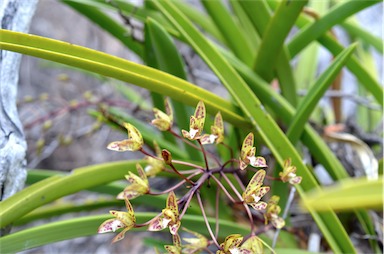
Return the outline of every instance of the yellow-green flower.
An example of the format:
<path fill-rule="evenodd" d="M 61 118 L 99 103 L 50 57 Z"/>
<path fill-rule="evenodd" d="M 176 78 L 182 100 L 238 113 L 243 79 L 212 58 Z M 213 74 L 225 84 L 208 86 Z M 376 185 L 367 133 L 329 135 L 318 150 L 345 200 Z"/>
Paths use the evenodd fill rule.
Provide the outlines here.
<path fill-rule="evenodd" d="M 150 122 L 161 131 L 165 131 L 170 130 L 173 124 L 173 111 L 168 98 L 166 98 L 165 101 L 165 109 L 166 113 L 156 108 L 153 109 L 155 119 Z"/>
<path fill-rule="evenodd" d="M 268 202 L 266 210 L 266 212 L 264 215 L 265 220 L 265 224 L 269 224 L 268 223 L 270 220 L 271 222 L 274 227 L 279 229 L 280 228 L 284 227 L 285 223 L 284 219 L 278 216 L 281 210 L 280 206 L 278 204 L 280 197 L 273 195 Z"/>
<path fill-rule="evenodd" d="M 260 201 L 263 196 L 269 191 L 270 187 L 266 186 L 262 187 L 264 178 L 266 174 L 267 173 L 263 170 L 258 170 L 254 175 L 250 181 L 242 195 L 243 199 L 245 203 L 251 206 L 256 210 L 262 210 L 266 208 L 267 207 L 267 203 Z"/>
<path fill-rule="evenodd" d="M 253 133 L 249 133 L 244 140 L 240 154 L 240 169 L 243 170 L 249 165 L 253 166 L 254 167 L 268 167 L 265 158 L 260 156 L 255 157 L 256 151 L 256 147 L 253 147 L 254 141 L 254 137 Z"/>
<path fill-rule="evenodd" d="M 223 142 L 224 140 L 224 125 L 222 117 L 220 112 L 218 112 L 215 117 L 214 121 L 214 125 L 211 126 L 211 134 L 204 134 L 201 139 L 201 143 L 204 144 L 211 144 L 215 143 L 218 144 Z"/>
<path fill-rule="evenodd" d="M 110 150 L 122 152 L 127 151 L 137 151 L 141 149 L 144 143 L 143 140 L 141 133 L 132 125 L 128 123 L 124 123 L 124 127 L 127 129 L 128 135 L 128 139 L 127 139 L 120 141 L 115 141 L 110 143 L 107 147 Z"/>
<path fill-rule="evenodd" d="M 176 200 L 176 196 L 174 192 L 173 191 L 169 193 L 166 204 L 166 208 L 162 210 L 162 215 L 153 220 L 149 225 L 148 231 L 159 231 L 167 227 L 169 227 L 170 232 L 173 236 L 174 235 L 176 234 L 181 224 L 179 217 L 178 205 Z"/>
<path fill-rule="evenodd" d="M 291 159 L 287 159 L 284 163 L 284 165 L 283 172 L 279 172 L 279 175 L 282 181 L 284 182 L 288 182 L 293 185 L 301 183 L 302 177 L 296 175 L 296 167 L 291 165 Z"/>
<path fill-rule="evenodd" d="M 173 241 L 173 245 L 165 245 L 164 247 L 168 252 L 170 254 L 181 254 L 182 249 L 181 244 L 180 236 L 176 233 L 177 234 L 172 235 Z"/>
<path fill-rule="evenodd" d="M 162 153 L 156 141 L 153 142 L 155 151 L 157 156 L 157 158 L 154 158 L 150 156 L 146 156 L 145 159 L 146 160 L 148 164 L 147 165 L 144 169 L 145 172 L 148 177 L 157 175 L 159 173 L 165 169 L 165 164 L 163 160 L 161 159 Z"/>
<path fill-rule="evenodd" d="M 188 230 L 189 229 L 183 228 L 184 231 L 186 231 L 195 236 L 195 238 L 183 238 L 184 241 L 188 243 L 188 244 L 183 245 L 182 252 L 188 254 L 197 253 L 207 247 L 209 243 L 207 238 L 204 236 L 196 232 Z"/>
<path fill-rule="evenodd" d="M 243 254 L 260 254 L 264 253 L 263 248 L 263 244 L 259 237 L 255 236 L 252 236 L 249 238 L 241 245 L 239 254 L 240 253 Z"/>
<path fill-rule="evenodd" d="M 220 254 L 235 253 L 236 250 L 239 250 L 239 247 L 243 240 L 243 236 L 242 236 L 239 234 L 231 234 L 225 238 L 224 242 L 220 244 L 220 248 L 222 248 L 216 252 L 216 254 Z"/>
<path fill-rule="evenodd" d="M 126 174 L 125 177 L 131 184 L 126 187 L 123 191 L 117 195 L 117 199 L 133 199 L 137 197 L 145 194 L 149 192 L 149 183 L 146 175 L 143 169 L 140 164 L 136 164 L 136 166 L 139 176 L 136 175 L 129 171 L 127 176 Z"/>
<path fill-rule="evenodd" d="M 194 115 L 190 117 L 190 128 L 189 132 L 185 130 L 182 130 L 182 135 L 186 138 L 192 140 L 196 140 L 201 138 L 201 136 L 204 126 L 206 114 L 205 106 L 203 102 L 204 101 L 199 101 L 195 110 L 195 111 Z"/>
<path fill-rule="evenodd" d="M 121 228 L 125 228 L 120 233 L 113 238 L 112 243 L 114 243 L 123 239 L 125 235 L 126 232 L 135 226 L 136 220 L 132 206 L 128 199 L 125 199 L 125 204 L 128 212 L 124 212 L 112 210 L 111 209 L 110 214 L 114 216 L 116 218 L 106 220 L 106 221 L 101 224 L 98 229 L 98 233 L 114 232 Z"/>

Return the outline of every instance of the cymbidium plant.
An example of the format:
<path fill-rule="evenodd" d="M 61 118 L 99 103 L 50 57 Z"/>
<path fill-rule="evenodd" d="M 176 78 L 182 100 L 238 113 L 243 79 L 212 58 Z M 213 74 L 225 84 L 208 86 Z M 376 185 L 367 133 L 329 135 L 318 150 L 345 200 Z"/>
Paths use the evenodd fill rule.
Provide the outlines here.
<path fill-rule="evenodd" d="M 100 233 L 115 231 L 120 228 L 125 228 L 111 242 L 116 242 L 123 239 L 125 232 L 132 228 L 147 227 L 147 231 L 160 231 L 168 227 L 173 239 L 173 245 L 165 245 L 164 248 L 170 253 L 194 253 L 199 251 L 216 249 L 217 253 L 263 253 L 263 242 L 257 235 L 269 230 L 272 226 L 279 229 L 285 226 L 284 218 L 278 216 L 281 210 L 278 204 L 279 196 L 273 196 L 266 202 L 261 200 L 270 191 L 270 186 L 263 186 L 268 166 L 264 157 L 256 155 L 256 150 L 254 146 L 254 134 L 250 133 L 246 136 L 241 147 L 239 159 L 232 158 L 227 161 L 220 161 L 216 154 L 207 152 L 203 145 L 214 144 L 218 145 L 225 142 L 223 119 L 220 112 L 216 114 L 210 133 L 203 133 L 206 116 L 205 104 L 201 101 L 197 104 L 194 114 L 190 118 L 190 131 L 182 130 L 182 137 L 172 130 L 173 126 L 172 108 L 167 98 L 165 102 L 166 113 L 154 108 L 155 119 L 151 123 L 161 131 L 168 131 L 178 138 L 197 142 L 199 146 L 186 142 L 200 151 L 203 155 L 205 161 L 202 165 L 192 162 L 173 160 L 170 152 L 164 148 L 159 154 L 160 147 L 155 146 L 155 154 L 145 150 L 141 134 L 133 125 L 127 123 L 123 124 L 128 131 L 128 139 L 121 141 L 115 141 L 108 145 L 108 149 L 119 151 L 141 151 L 146 157 L 147 166 L 152 169 L 145 171 L 141 165 L 137 164 L 138 176 L 131 172 L 125 177 L 130 183 L 116 198 L 124 199 L 129 213 L 113 211 L 109 212 L 116 217 L 101 224 L 98 231 Z M 233 234 L 228 236 L 223 243 L 219 244 L 217 233 L 213 231 L 208 221 L 201 195 L 201 189 L 207 184 L 218 188 L 217 199 L 234 205 L 240 205 L 248 217 L 250 233 L 245 236 Z M 133 209 L 129 201 L 141 195 L 157 195 L 159 194 L 168 195 L 165 208 L 158 215 L 144 223 L 136 224 Z M 195 197 L 207 226 L 205 233 L 210 236 L 209 240 L 201 234 L 204 230 L 199 233 L 184 228 L 180 230 L 184 216 Z M 160 192 L 151 189 L 147 176 L 154 177 L 163 171 L 175 174 L 179 179 L 178 183 Z M 277 179 L 270 177 L 271 180 L 278 180 L 292 184 L 299 184 L 302 178 L 295 174 L 296 170 L 288 158 L 283 171 Z M 197 237 L 180 239 L 180 232 L 192 234 Z M 179 170 L 178 165 L 186 165 L 191 169 L 185 170 Z M 249 174 L 253 174 L 250 180 L 243 181 Z M 264 223 L 256 223 L 260 218 L 264 218 Z M 220 221 L 216 220 L 216 231 L 218 230 Z M 222 192 L 226 199 L 218 199 Z M 255 170 L 246 171 L 249 165 Z M 159 168 L 154 172 L 153 167 Z M 220 211 L 216 209 L 217 216 Z M 213 179 L 212 184 L 209 179 Z"/>

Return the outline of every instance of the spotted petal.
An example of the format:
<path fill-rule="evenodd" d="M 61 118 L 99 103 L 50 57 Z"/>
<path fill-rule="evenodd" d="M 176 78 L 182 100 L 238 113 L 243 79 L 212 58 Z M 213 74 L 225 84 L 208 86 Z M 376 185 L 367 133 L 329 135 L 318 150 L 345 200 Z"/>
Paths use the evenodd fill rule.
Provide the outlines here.
<path fill-rule="evenodd" d="M 250 181 L 245 190 L 243 193 L 243 199 L 247 201 L 257 189 L 261 186 L 262 186 L 264 178 L 266 174 L 267 173 L 263 170 L 260 170 L 256 172 Z M 251 200 L 250 202 L 252 202 Z"/>
<path fill-rule="evenodd" d="M 148 230 L 151 231 L 158 231 L 162 230 L 167 227 L 167 224 L 163 223 L 163 218 L 161 217 L 159 217 L 155 219 L 149 224 Z"/>
<path fill-rule="evenodd" d="M 114 232 L 118 229 L 126 227 L 125 226 L 125 224 L 117 219 L 115 218 L 111 219 L 109 219 L 105 221 L 100 225 L 98 229 L 98 233 Z"/>
<path fill-rule="evenodd" d="M 176 199 L 176 196 L 174 192 L 172 191 L 171 191 L 168 196 L 166 204 L 166 207 L 169 209 L 177 216 L 179 215 L 178 206 Z"/>
<path fill-rule="evenodd" d="M 250 203 L 249 205 L 256 210 L 265 210 L 267 206 L 267 203 L 262 201 L 260 201 L 256 203 Z"/>

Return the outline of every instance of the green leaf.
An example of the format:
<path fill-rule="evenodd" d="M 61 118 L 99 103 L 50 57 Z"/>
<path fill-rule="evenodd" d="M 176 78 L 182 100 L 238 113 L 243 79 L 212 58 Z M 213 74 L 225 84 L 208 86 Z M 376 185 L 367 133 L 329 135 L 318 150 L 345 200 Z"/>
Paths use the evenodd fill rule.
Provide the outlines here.
<path fill-rule="evenodd" d="M 279 81 L 279 85 L 281 89 L 283 96 L 295 107 L 297 103 L 296 82 L 289 61 L 290 58 L 288 54 L 288 51 L 285 45 L 281 45 L 281 52 L 276 55 L 276 62 L 272 62 L 269 60 L 263 63 L 265 65 L 264 69 L 268 69 L 271 71 L 275 69 L 277 77 Z M 240 1 L 239 3 L 242 7 L 245 13 L 247 14 L 255 29 L 259 31 L 260 37 L 264 37 L 264 33 L 273 33 L 280 29 L 280 27 L 272 28 L 268 27 L 271 25 L 272 15 L 268 6 L 264 1 Z M 258 9 L 258 15 L 254 15 L 253 10 Z M 280 12 L 279 16 L 284 15 L 284 12 Z M 276 64 L 276 68 L 272 65 L 275 63 Z M 277 26 L 280 24 L 278 23 L 273 25 Z M 267 37 L 269 38 L 273 37 L 268 35 Z M 280 43 L 278 42 L 272 42 L 275 43 Z M 271 52 L 270 54 L 275 54 Z M 286 30 L 288 27 L 285 27 Z M 280 41 L 281 44 L 283 41 Z"/>
<path fill-rule="evenodd" d="M 301 13 L 302 9 L 307 2 L 308 1 L 289 1 L 285 0 L 281 1 L 274 14 L 268 24 L 262 36 L 262 41 L 260 46 L 258 50 L 254 65 L 255 72 L 259 74 L 263 78 L 268 81 L 272 80 L 273 76 L 272 72 L 276 65 L 276 62 L 280 53 L 282 52 L 283 45 L 286 38 L 289 32 L 295 23 L 297 16 Z"/>
<path fill-rule="evenodd" d="M 142 44 L 136 40 L 130 35 L 131 31 L 127 30 L 126 27 L 118 23 L 112 18 L 107 15 L 98 9 L 94 7 L 80 3 L 79 1 L 65 1 L 65 3 L 83 15 L 90 19 L 93 23 L 98 25 L 113 36 L 119 40 L 139 56 L 142 57 L 144 52 L 144 49 Z"/>
<path fill-rule="evenodd" d="M 320 100 L 323 96 L 326 91 L 332 83 L 346 62 L 352 54 L 355 48 L 356 48 L 356 44 L 353 44 L 338 55 L 330 66 L 323 73 L 311 87 L 304 99 L 298 107 L 295 116 L 292 120 L 290 125 L 287 131 L 287 136 L 293 144 L 296 144 L 299 139 L 301 135 L 305 125 L 308 121 L 311 114 Z"/>
<path fill-rule="evenodd" d="M 37 247 L 54 242 L 86 236 L 95 235 L 100 224 L 111 217 L 110 215 L 98 215 L 96 216 L 90 216 L 55 222 L 23 230 L 0 238 L 0 253 L 5 253 L 16 252 Z M 223 238 L 228 235 L 234 233 L 239 233 L 245 235 L 249 233 L 248 225 L 241 225 L 231 221 L 221 220 L 220 227 L 219 237 Z M 194 231 L 201 231 L 202 228 L 205 228 L 205 223 L 202 216 L 190 215 L 186 214 L 183 218 L 183 226 Z M 138 223 L 144 222 L 149 220 L 159 214 L 153 213 L 136 212 L 135 215 Z M 130 230 L 127 234 L 132 234 L 132 232 L 143 231 L 147 229 L 146 227 L 139 228 Z M 210 223 L 214 223 L 216 219 L 212 218 L 208 218 Z"/>
<path fill-rule="evenodd" d="M 383 48 L 383 40 L 380 38 L 372 34 L 368 31 L 359 26 L 358 24 L 349 20 L 344 22 L 341 25 L 349 34 L 359 38 L 369 45 L 371 45 L 376 49 L 378 53 L 382 53 L 384 49 Z"/>
<path fill-rule="evenodd" d="M 100 52 L 71 44 L 38 36 L 26 34 L 5 30 L 0 30 L 0 49 L 9 50 L 42 58 L 66 64 L 127 82 L 170 97 L 193 107 L 201 100 L 205 103 L 208 113 L 215 114 L 220 111 L 225 120 L 240 127 L 249 127 L 249 122 L 240 115 L 238 107 L 224 99 L 208 91 L 194 85 L 186 81 L 160 71 Z"/>
<path fill-rule="evenodd" d="M 203 0 L 201 1 L 209 15 L 211 17 L 224 38 L 228 46 L 239 59 L 249 66 L 251 66 L 254 56 L 254 49 L 252 49 L 246 38 L 246 35 L 233 16 L 229 12 L 221 1 L 211 1 Z"/>
<path fill-rule="evenodd" d="M 382 1 L 378 0 L 372 0 L 370 1 L 345 1 L 341 3 L 330 10 L 324 16 L 312 23 L 312 24 L 302 28 L 298 33 L 294 35 L 289 44 L 289 47 L 292 57 L 296 55 L 296 54 L 310 43 L 317 39 L 324 34 L 334 26 L 340 23 L 347 18 L 360 11 L 368 7 Z"/>
<path fill-rule="evenodd" d="M 118 162 L 114 162 L 74 169 L 70 175 L 56 175 L 45 179 L 22 190 L 4 201 L 0 202 L 0 228 L 6 226 L 31 211 L 58 198 L 83 190 L 117 180 L 124 179 L 124 176 L 130 168 L 135 168 L 136 163 L 139 163 L 143 161 L 122 161 Z"/>
<path fill-rule="evenodd" d="M 356 77 L 365 88 L 374 96 L 378 103 L 382 106 L 384 105 L 383 93 L 383 89 L 379 83 L 369 72 L 366 68 L 361 65 L 356 57 L 352 56 L 347 63 L 348 68 Z M 311 20 L 307 17 L 301 14 L 296 24 L 300 28 L 311 26 L 312 27 L 311 34 L 313 33 L 319 42 L 326 48 L 334 55 L 338 54 L 345 48 L 334 39 L 332 35 L 324 32 L 328 31 L 326 26 L 324 30 L 321 29 L 319 37 L 317 37 L 318 30 L 312 30 L 314 25 L 310 26 Z M 306 41 L 306 38 L 296 39 L 297 41 L 292 44 L 292 41 L 287 45 L 291 58 L 295 57 L 304 47 L 308 45 L 307 42 L 303 43 L 300 41 Z M 366 4 L 375 4 L 378 0 L 374 1 L 347 1 L 348 5 L 347 6 L 351 3 L 355 3 L 360 9 L 360 5 L 365 3 Z M 268 2 L 273 8 L 277 8 L 277 2 L 273 1 Z M 344 10 L 343 6 L 343 11 L 340 15 L 344 15 L 349 13 L 348 10 Z"/>
<path fill-rule="evenodd" d="M 309 194 L 306 198 L 302 200 L 301 205 L 318 211 L 322 211 L 330 208 L 342 211 L 349 211 L 361 208 L 366 209 L 376 209 L 382 211 L 383 205 L 383 179 L 382 177 L 377 180 L 371 180 L 364 178 L 345 179 L 338 182 L 337 185 L 323 188 L 321 190 L 317 190 Z"/>

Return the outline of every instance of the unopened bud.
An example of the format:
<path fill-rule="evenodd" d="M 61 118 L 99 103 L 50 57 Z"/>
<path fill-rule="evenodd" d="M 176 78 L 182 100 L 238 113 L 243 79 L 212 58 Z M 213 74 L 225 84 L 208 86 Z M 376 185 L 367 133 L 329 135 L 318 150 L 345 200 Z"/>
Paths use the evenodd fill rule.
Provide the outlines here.
<path fill-rule="evenodd" d="M 172 156 L 170 152 L 168 150 L 164 149 L 163 149 L 161 154 L 162 154 L 163 159 L 164 161 L 167 165 L 171 165 L 172 163 Z"/>

